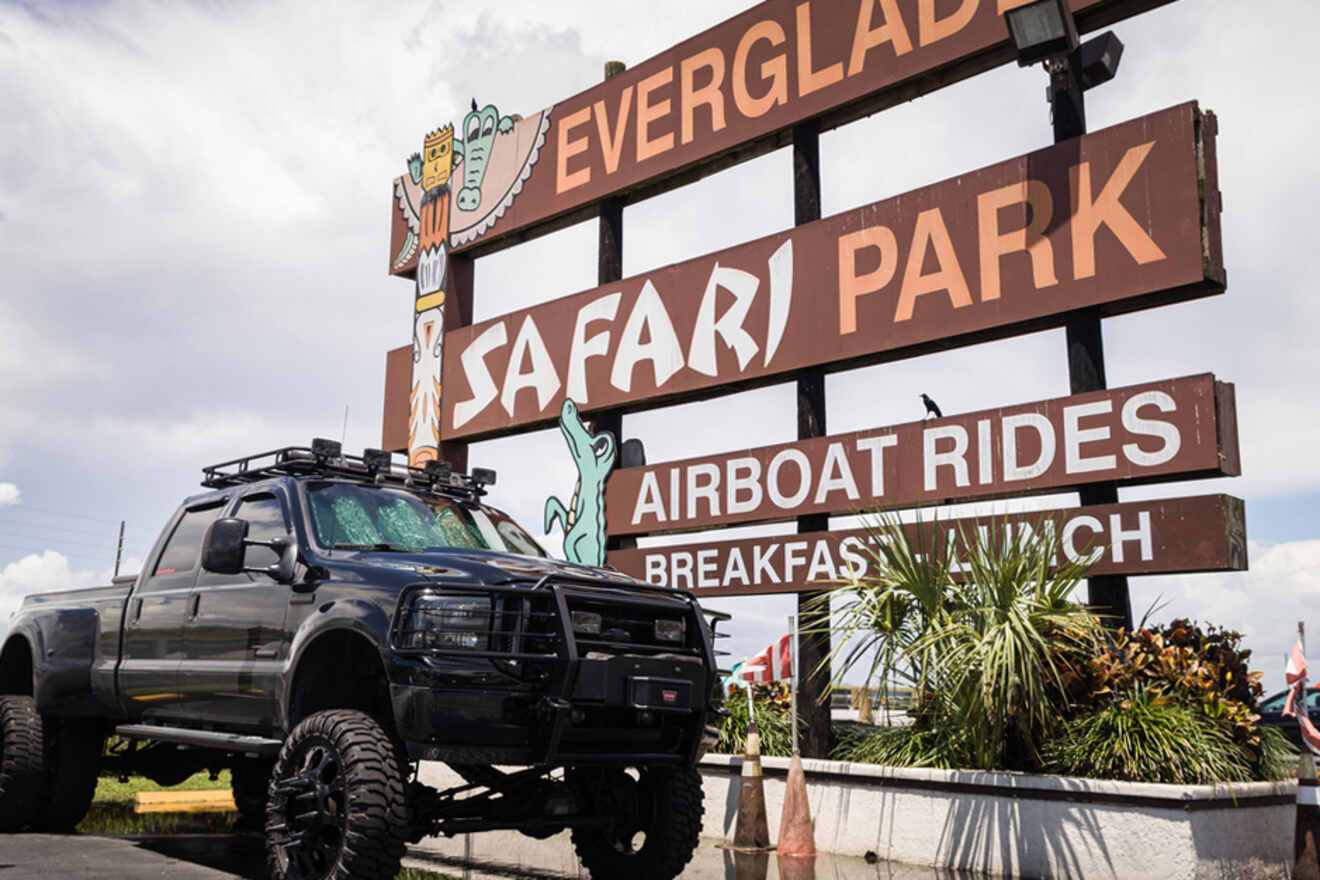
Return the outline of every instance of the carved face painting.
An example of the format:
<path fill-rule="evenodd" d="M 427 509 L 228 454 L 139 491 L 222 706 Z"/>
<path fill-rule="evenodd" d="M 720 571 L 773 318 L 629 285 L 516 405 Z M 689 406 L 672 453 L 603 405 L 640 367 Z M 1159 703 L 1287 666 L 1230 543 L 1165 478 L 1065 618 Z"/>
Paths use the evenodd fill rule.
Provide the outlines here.
<path fill-rule="evenodd" d="M 424 142 L 422 178 L 422 191 L 428 191 L 447 184 L 452 171 L 453 149 L 453 129 L 451 125 L 447 125 L 427 137 Z"/>

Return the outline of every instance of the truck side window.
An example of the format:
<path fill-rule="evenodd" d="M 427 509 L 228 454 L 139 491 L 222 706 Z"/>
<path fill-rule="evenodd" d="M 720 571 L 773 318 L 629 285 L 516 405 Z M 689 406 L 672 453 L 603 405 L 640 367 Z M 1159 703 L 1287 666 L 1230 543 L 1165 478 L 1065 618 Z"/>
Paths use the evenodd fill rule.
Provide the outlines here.
<path fill-rule="evenodd" d="M 222 503 L 186 511 L 172 532 L 152 572 L 152 577 L 156 577 L 192 571 L 198 564 L 202 539 L 208 527 L 220 514 L 224 507 Z"/>
<path fill-rule="evenodd" d="M 252 540 L 271 540 L 289 535 L 281 502 L 273 495 L 266 494 L 244 498 L 234 515 L 249 522 L 248 538 Z M 275 564 L 279 561 L 279 556 L 271 548 L 259 546 L 248 546 L 245 555 L 245 567 L 263 567 Z"/>

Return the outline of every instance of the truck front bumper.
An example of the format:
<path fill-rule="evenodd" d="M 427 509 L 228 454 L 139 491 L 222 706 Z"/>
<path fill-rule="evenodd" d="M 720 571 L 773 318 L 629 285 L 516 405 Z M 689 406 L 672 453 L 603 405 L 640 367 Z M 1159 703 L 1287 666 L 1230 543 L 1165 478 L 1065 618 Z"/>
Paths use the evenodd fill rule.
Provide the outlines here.
<path fill-rule="evenodd" d="M 508 650 L 480 652 L 430 649 L 400 658 L 391 688 L 394 716 L 412 758 L 461 763 L 497 763 L 542 765 L 692 763 L 712 742 L 705 724 L 716 684 L 713 650 L 696 600 L 666 591 L 665 596 L 603 594 L 574 585 L 542 581 L 531 588 L 489 588 L 502 609 L 515 605 L 544 608 L 547 635 L 531 638 L 521 624 L 510 624 Z M 594 608 L 619 609 L 620 618 L 635 621 L 649 603 L 655 613 L 671 616 L 680 611 L 688 617 L 689 640 L 668 650 L 656 645 L 603 644 L 599 639 L 579 638 L 573 631 L 570 607 L 584 603 Z M 517 649 L 531 642 L 543 645 L 543 653 L 531 655 Z"/>

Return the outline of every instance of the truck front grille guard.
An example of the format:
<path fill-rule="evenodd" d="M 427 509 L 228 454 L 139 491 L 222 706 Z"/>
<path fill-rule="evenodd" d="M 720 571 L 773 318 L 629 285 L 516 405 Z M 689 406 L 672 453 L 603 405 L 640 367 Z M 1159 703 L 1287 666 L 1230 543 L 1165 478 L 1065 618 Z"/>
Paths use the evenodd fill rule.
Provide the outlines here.
<path fill-rule="evenodd" d="M 550 662 L 552 667 L 539 708 L 550 728 L 539 764 L 558 763 L 560 742 L 569 722 L 569 713 L 581 659 L 580 645 L 592 652 L 647 654 L 679 654 L 704 658 L 709 672 L 708 690 L 714 688 L 717 676 L 712 638 L 723 637 L 703 620 L 703 613 L 716 622 L 729 619 L 727 614 L 702 611 L 693 596 L 664 588 L 634 585 L 616 587 L 557 576 L 545 576 L 531 586 L 487 586 L 426 582 L 409 585 L 401 595 L 390 633 L 391 649 L 399 656 L 480 659 L 521 663 Z M 416 594 L 429 592 L 446 596 L 489 597 L 491 603 L 488 649 L 410 645 L 410 637 L 421 631 L 408 627 Z M 648 644 L 604 638 L 610 619 L 636 624 L 646 620 L 634 617 L 602 618 L 602 638 L 580 638 L 573 629 L 571 601 L 585 601 L 593 610 L 618 608 L 632 615 L 651 609 L 656 617 L 674 618 L 680 611 L 673 606 L 673 599 L 684 599 L 685 642 L 681 645 Z M 638 755 L 652 761 L 696 759 L 701 739 L 694 737 L 690 756 Z"/>

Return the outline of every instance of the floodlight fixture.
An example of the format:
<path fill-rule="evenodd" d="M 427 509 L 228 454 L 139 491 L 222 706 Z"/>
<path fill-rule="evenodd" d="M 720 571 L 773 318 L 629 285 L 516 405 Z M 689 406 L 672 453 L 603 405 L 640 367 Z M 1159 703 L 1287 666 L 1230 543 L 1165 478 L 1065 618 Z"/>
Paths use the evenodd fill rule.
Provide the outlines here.
<path fill-rule="evenodd" d="M 1074 18 L 1066 0 L 1036 0 L 1005 12 L 1005 17 L 1011 37 L 1017 52 L 1019 66 L 1027 67 L 1048 59 L 1068 55 L 1078 48 L 1079 39 Z"/>
<path fill-rule="evenodd" d="M 472 468 L 470 475 L 471 479 L 476 486 L 495 485 L 497 476 L 496 471 L 488 468 Z"/>
<path fill-rule="evenodd" d="M 342 452 L 342 445 L 340 442 L 322 438 L 316 438 L 312 440 L 311 449 L 313 456 L 317 459 L 323 461 L 328 459 L 340 457 Z"/>
<path fill-rule="evenodd" d="M 1115 77 L 1123 53 L 1124 45 L 1112 30 L 1088 40 L 1080 46 L 1077 63 L 1079 77 L 1083 89 L 1089 89 L 1107 82 Z"/>
<path fill-rule="evenodd" d="M 438 460 L 429 460 L 424 463 L 424 472 L 433 482 L 445 484 L 449 484 L 451 473 L 451 467 L 448 461 Z"/>
<path fill-rule="evenodd" d="M 370 473 L 390 473 L 392 466 L 392 452 L 380 449 L 367 448 L 363 453 L 363 462 Z"/>

